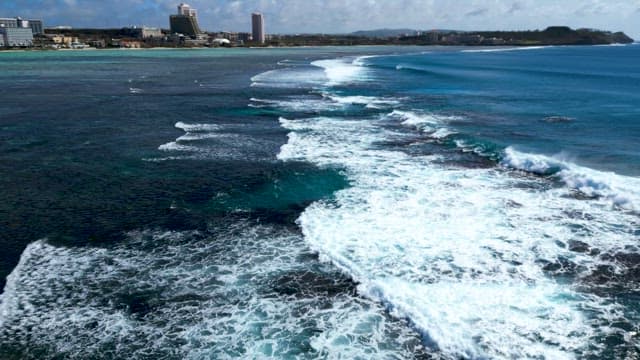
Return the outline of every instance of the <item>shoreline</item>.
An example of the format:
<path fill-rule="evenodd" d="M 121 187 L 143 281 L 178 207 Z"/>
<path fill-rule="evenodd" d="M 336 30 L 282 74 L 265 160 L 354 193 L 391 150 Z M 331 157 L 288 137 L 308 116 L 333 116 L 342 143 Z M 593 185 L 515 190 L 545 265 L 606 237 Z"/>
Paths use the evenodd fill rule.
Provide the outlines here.
<path fill-rule="evenodd" d="M 69 48 L 55 49 L 30 48 L 22 49 L 4 49 L 0 48 L 0 53 L 16 53 L 39 52 L 58 52 L 56 51 L 69 52 L 98 51 L 129 51 L 185 50 L 212 50 L 216 49 L 221 50 L 242 49 L 253 50 L 276 49 L 318 48 L 329 48 L 333 47 L 344 48 L 371 47 L 417 47 L 472 48 L 480 50 L 486 49 L 489 50 L 493 49 L 497 50 L 508 49 L 528 49 L 552 47 L 623 47 L 636 45 L 640 45 L 640 42 L 632 43 L 591 44 L 569 44 L 559 45 L 553 44 L 531 45 L 519 45 L 515 44 L 511 45 L 474 45 L 466 44 L 462 45 L 444 44 L 429 45 L 415 44 L 373 44 L 369 45 L 365 44 L 349 45 L 328 45 L 324 44 L 318 45 L 297 45 L 275 46 L 243 46 L 221 47 L 168 47 L 164 46 L 136 48 L 120 48 L 116 47 L 108 48 L 97 48 L 93 47 L 81 49 L 67 49 Z"/>

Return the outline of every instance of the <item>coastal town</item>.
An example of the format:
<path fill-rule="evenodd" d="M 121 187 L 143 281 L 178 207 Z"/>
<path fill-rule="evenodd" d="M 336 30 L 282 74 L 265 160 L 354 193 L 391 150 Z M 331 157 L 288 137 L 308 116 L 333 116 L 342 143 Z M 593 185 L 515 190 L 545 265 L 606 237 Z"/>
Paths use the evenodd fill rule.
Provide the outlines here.
<path fill-rule="evenodd" d="M 591 45 L 621 43 L 631 43 L 635 41 L 622 32 L 613 32 L 594 29 L 573 29 L 563 26 L 548 27 L 544 30 L 528 31 L 474 31 L 436 30 L 420 31 L 407 29 L 395 30 L 362 31 L 346 34 L 267 34 L 265 30 L 265 16 L 257 11 L 247 16 L 251 32 L 236 32 L 226 31 L 212 32 L 203 30 L 199 24 L 197 10 L 184 3 L 177 5 L 177 13 L 169 15 L 169 28 L 134 26 L 112 29 L 84 28 L 74 28 L 70 26 L 45 27 L 43 19 L 0 18 L 0 50 L 15 49 L 53 50 L 66 49 L 149 48 L 159 47 L 182 48 L 215 47 L 277 47 L 286 46 L 415 45 L 504 46 L 569 45 Z"/>

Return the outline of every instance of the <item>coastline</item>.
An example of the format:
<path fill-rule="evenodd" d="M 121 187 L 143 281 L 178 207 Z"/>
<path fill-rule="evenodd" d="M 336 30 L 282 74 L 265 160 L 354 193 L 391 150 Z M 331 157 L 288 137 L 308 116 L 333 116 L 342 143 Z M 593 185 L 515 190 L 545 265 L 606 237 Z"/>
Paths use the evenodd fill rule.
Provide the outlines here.
<path fill-rule="evenodd" d="M 38 48 L 16 49 L 4 49 L 0 48 L 0 53 L 56 52 L 58 51 L 67 52 L 104 51 L 147 51 L 170 50 L 180 51 L 211 50 L 236 50 L 240 49 L 255 50 L 280 49 L 330 48 L 356 48 L 360 47 L 377 48 L 388 47 L 392 48 L 413 47 L 432 47 L 455 48 L 474 48 L 468 52 L 484 52 L 512 50 L 523 50 L 553 47 L 622 47 L 627 46 L 640 45 L 640 42 L 632 43 L 591 44 L 543 45 L 444 45 L 440 44 L 436 45 L 408 44 L 373 44 L 369 45 L 365 44 L 343 45 L 326 44 L 318 45 L 296 45 L 274 46 L 243 46 L 221 47 L 168 47 L 164 46 L 137 48 L 122 48 L 118 47 L 102 48 L 97 48 L 93 47 L 81 49 L 46 49 Z"/>
<path fill-rule="evenodd" d="M 622 32 L 616 32 L 586 29 L 575 30 L 565 26 L 553 26 L 541 31 L 476 31 L 472 32 L 454 31 L 433 31 L 411 35 L 407 34 L 395 36 L 375 36 L 371 31 L 369 35 L 333 34 L 272 35 L 270 39 L 263 43 L 236 41 L 232 44 L 227 38 L 227 45 L 221 46 L 214 39 L 225 38 L 225 35 L 216 33 L 202 33 L 205 40 L 195 43 L 190 40 L 174 41 L 165 34 L 165 38 L 154 38 L 148 39 L 124 35 L 114 40 L 113 29 L 79 29 L 60 32 L 51 32 L 35 39 L 32 48 L 6 48 L 0 51 L 15 50 L 90 50 L 94 48 L 103 49 L 145 49 L 162 48 L 191 49 L 214 48 L 282 48 L 341 46 L 347 47 L 354 46 L 442 46 L 493 47 L 572 46 L 631 44 L 636 41 Z M 46 38 L 53 35 L 71 37 L 82 46 L 95 45 L 87 48 L 76 48 L 69 42 L 54 44 Z"/>

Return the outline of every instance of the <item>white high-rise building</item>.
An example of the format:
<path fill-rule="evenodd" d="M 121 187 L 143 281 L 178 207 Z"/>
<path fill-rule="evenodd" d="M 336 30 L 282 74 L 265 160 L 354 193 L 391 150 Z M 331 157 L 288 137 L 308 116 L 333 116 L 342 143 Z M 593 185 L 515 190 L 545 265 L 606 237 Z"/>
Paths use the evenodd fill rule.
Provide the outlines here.
<path fill-rule="evenodd" d="M 254 42 L 258 42 L 262 44 L 265 42 L 265 30 L 264 19 L 263 14 L 259 13 L 252 13 L 252 34 Z"/>
<path fill-rule="evenodd" d="M 178 5 L 178 15 L 182 15 L 195 17 L 197 16 L 197 12 L 196 9 L 192 9 L 189 4 L 181 3 L 182 4 Z"/>

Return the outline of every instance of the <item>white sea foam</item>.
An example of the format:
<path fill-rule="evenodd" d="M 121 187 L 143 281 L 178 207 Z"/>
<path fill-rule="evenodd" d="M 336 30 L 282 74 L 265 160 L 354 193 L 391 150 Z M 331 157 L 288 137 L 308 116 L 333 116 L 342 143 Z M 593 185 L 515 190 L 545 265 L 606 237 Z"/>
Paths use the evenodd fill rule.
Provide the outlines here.
<path fill-rule="evenodd" d="M 366 81 L 368 76 L 368 69 L 362 66 L 362 59 L 360 58 L 352 60 L 346 58 L 342 59 L 319 60 L 311 63 L 313 65 L 324 69 L 325 76 L 329 81 L 326 85 L 333 86 L 351 83 L 355 82 Z"/>
<path fill-rule="evenodd" d="M 212 133 L 188 133 L 186 134 L 181 136 L 176 139 L 177 142 L 182 142 L 195 141 L 209 139 L 224 137 L 225 136 L 224 134 Z"/>
<path fill-rule="evenodd" d="M 370 96 L 343 96 L 325 92 L 321 95 L 330 100 L 339 104 L 346 105 L 365 105 L 365 107 L 379 109 L 383 108 L 390 107 L 400 104 L 400 100 L 391 98 L 385 98 Z"/>
<path fill-rule="evenodd" d="M 251 359 L 313 357 L 338 358 L 410 358 L 421 351 L 419 341 L 402 323 L 388 318 L 381 307 L 370 301 L 353 297 L 349 290 L 349 283 L 330 268 L 313 263 L 299 235 L 282 230 L 242 222 L 230 225 L 226 231 L 210 235 L 194 232 L 131 232 L 123 243 L 105 248 L 55 246 L 43 241 L 36 241 L 26 248 L 17 267 L 12 271 L 0 300 L 0 343 L 30 353 L 35 349 L 47 349 L 38 359 L 83 359 L 105 357 L 166 359 L 244 358 Z M 287 290 L 296 287 L 301 291 L 293 294 Z M 327 288 L 335 289 L 333 294 L 326 294 Z"/>
<path fill-rule="evenodd" d="M 441 128 L 429 135 L 432 137 L 438 139 L 443 139 L 452 135 L 457 134 L 457 132 L 446 128 Z"/>
<path fill-rule="evenodd" d="M 180 156 L 167 156 L 156 158 L 145 158 L 144 161 L 164 161 L 194 159 L 251 159 L 255 160 L 262 159 L 272 159 L 273 154 L 271 149 L 277 149 L 278 139 L 266 139 L 258 138 L 249 134 L 233 132 L 233 127 L 229 125 L 223 126 L 216 124 L 205 124 L 177 122 L 174 126 L 186 132 L 174 140 L 158 146 L 158 150 L 172 154 L 181 152 Z"/>
<path fill-rule="evenodd" d="M 367 66 L 367 62 L 366 60 L 379 57 L 379 55 L 370 55 L 366 56 L 362 56 L 358 57 L 354 60 L 353 59 L 353 64 L 359 66 Z"/>
<path fill-rule="evenodd" d="M 448 122 L 461 120 L 456 116 L 439 115 L 428 113 L 419 113 L 408 111 L 395 110 L 388 114 L 387 117 L 399 119 L 403 125 L 412 127 L 429 134 L 430 137 L 437 139 L 442 139 L 457 133 L 457 132 L 446 126 Z"/>
<path fill-rule="evenodd" d="M 188 124 L 181 121 L 175 124 L 175 127 L 183 130 L 186 132 L 196 132 L 215 131 L 220 130 L 220 126 L 215 124 Z"/>
<path fill-rule="evenodd" d="M 552 175 L 562 180 L 569 189 L 576 190 L 590 197 L 602 197 L 606 201 L 623 208 L 636 211 L 640 211 L 640 179 L 616 174 L 611 172 L 603 172 L 580 166 L 564 160 L 537 154 L 519 152 L 512 148 L 507 148 L 502 163 L 508 167 L 543 175 Z"/>
<path fill-rule="evenodd" d="M 537 50 L 544 49 L 554 47 L 552 46 L 528 46 L 524 47 L 502 48 L 479 49 L 473 49 L 461 50 L 461 52 L 468 53 L 478 53 L 501 52 L 520 51 Z"/>
<path fill-rule="evenodd" d="M 289 88 L 308 88 L 322 85 L 326 80 L 324 74 L 315 67 L 307 65 L 309 66 L 302 66 L 288 67 L 267 71 L 251 78 L 252 83 L 251 86 L 256 87 Z"/>
<path fill-rule="evenodd" d="M 300 60 L 295 60 L 285 59 L 280 61 L 279 62 L 278 60 L 277 65 L 282 66 L 308 66 L 309 64 L 309 62 L 308 61 Z"/>
<path fill-rule="evenodd" d="M 359 282 L 360 292 L 389 306 L 392 314 L 409 320 L 429 337 L 449 356 L 475 358 L 574 358 L 597 354 L 598 349 L 590 348 L 596 337 L 620 331 L 608 326 L 613 321 L 623 318 L 621 307 L 611 300 L 581 293 L 570 286 L 560 285 L 548 277 L 542 265 L 566 259 L 587 275 L 608 261 L 585 253 L 571 251 L 567 244 L 576 240 L 605 253 L 615 253 L 638 243 L 633 230 L 638 221 L 634 215 L 603 208 L 599 202 L 580 201 L 564 196 L 565 188 L 548 188 L 544 179 L 533 177 L 514 177 L 510 172 L 499 169 L 472 169 L 444 167 L 431 156 L 410 156 L 401 152 L 381 149 L 373 145 L 399 134 L 392 134 L 375 119 L 355 120 L 323 117 L 304 119 L 281 119 L 282 126 L 290 130 L 289 139 L 278 156 L 282 160 L 309 161 L 319 165 L 344 169 L 352 187 L 338 192 L 333 202 L 318 202 L 307 208 L 298 220 L 307 242 L 325 261 L 329 261 Z M 439 123 L 430 119 L 412 117 L 404 120 L 412 123 Z"/>
<path fill-rule="evenodd" d="M 185 134 L 177 138 L 175 141 L 169 142 L 159 146 L 158 149 L 162 151 L 171 151 L 194 152 L 202 151 L 201 149 L 195 146 L 182 144 L 185 142 L 189 142 L 207 139 L 217 138 L 225 136 L 217 133 L 215 131 L 220 130 L 220 126 L 213 124 L 188 124 L 180 121 L 175 124 L 175 127 L 185 131 Z"/>
<path fill-rule="evenodd" d="M 596 45 L 594 46 L 601 47 L 624 47 L 630 45 L 630 44 L 617 43 L 613 43 L 611 44 L 604 44 Z"/>
<path fill-rule="evenodd" d="M 198 151 L 198 148 L 193 146 L 183 145 L 178 143 L 174 141 L 160 145 L 157 150 L 164 151 L 179 151 L 194 152 Z"/>
<path fill-rule="evenodd" d="M 272 107 L 287 111 L 310 111 L 333 110 L 340 108 L 343 105 L 320 98 L 322 99 L 314 98 L 294 98 L 275 100 L 260 99 L 256 98 L 251 98 L 252 103 L 257 107 Z"/>

